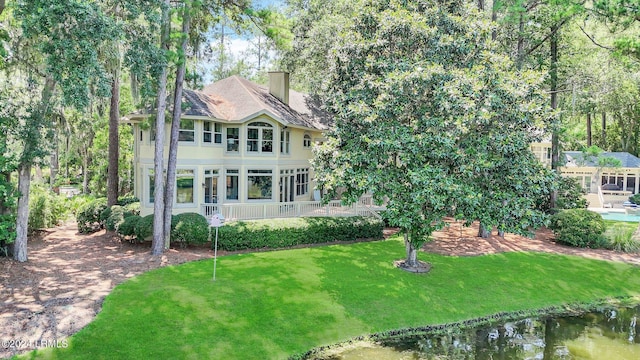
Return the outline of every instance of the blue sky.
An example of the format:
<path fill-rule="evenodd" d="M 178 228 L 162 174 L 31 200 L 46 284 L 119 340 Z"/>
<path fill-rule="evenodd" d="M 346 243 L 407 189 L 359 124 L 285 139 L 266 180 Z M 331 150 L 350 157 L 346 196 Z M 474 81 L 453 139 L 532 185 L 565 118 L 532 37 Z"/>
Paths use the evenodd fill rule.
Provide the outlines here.
<path fill-rule="evenodd" d="M 240 36 L 229 34 L 227 35 L 230 40 L 228 44 L 228 49 L 236 58 L 244 56 L 243 52 L 245 52 L 248 46 L 248 39 L 244 36 Z M 254 8 L 264 8 L 270 6 L 281 7 L 285 7 L 285 0 L 253 0 Z M 205 81 L 210 81 L 209 76 L 205 73 Z M 204 64 L 205 69 L 209 69 L 209 65 Z"/>
<path fill-rule="evenodd" d="M 284 4 L 284 0 L 254 0 L 254 4 L 258 5 L 260 7 L 265 7 L 269 5 L 274 5 L 279 6 Z"/>

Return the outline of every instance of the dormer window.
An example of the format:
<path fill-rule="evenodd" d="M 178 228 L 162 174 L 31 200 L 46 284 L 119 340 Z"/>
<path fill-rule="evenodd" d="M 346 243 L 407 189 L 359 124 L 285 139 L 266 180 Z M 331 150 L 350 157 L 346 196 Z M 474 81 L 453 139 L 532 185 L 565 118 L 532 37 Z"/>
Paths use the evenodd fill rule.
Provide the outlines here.
<path fill-rule="evenodd" d="M 311 146 L 311 136 L 308 134 L 304 134 L 303 142 L 303 146 L 306 148 L 310 148 Z"/>
<path fill-rule="evenodd" d="M 289 154 L 290 152 L 290 140 L 291 134 L 289 130 L 284 129 L 281 131 L 280 138 L 280 152 L 283 154 Z"/>
<path fill-rule="evenodd" d="M 273 126 L 267 123 L 263 122 L 253 122 L 247 125 L 247 152 L 266 153 L 273 153 Z"/>

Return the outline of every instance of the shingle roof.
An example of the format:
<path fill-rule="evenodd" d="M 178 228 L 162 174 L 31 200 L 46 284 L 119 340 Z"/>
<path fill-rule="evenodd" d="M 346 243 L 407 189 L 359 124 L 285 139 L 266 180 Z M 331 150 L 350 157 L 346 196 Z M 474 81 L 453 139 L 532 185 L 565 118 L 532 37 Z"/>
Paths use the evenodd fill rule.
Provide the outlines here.
<path fill-rule="evenodd" d="M 249 81 L 238 76 L 232 76 L 209 85 L 200 91 L 184 89 L 183 101 L 185 105 L 182 115 L 203 116 L 229 121 L 245 121 L 262 113 L 266 113 L 287 124 L 322 130 L 328 129 L 331 123 L 331 118 L 328 113 L 322 110 L 319 102 L 315 100 L 309 95 L 290 90 L 289 95 L 289 105 L 285 104 L 269 93 L 268 88 Z"/>
<path fill-rule="evenodd" d="M 584 159 L 584 154 L 579 151 L 568 151 L 564 153 L 566 160 L 566 167 L 575 167 L 579 166 L 596 167 L 598 166 L 598 159 L 593 157 Z M 602 152 L 599 157 L 611 157 L 620 160 L 621 164 L 621 167 L 628 168 L 640 168 L 640 158 L 637 157 L 627 152 Z"/>

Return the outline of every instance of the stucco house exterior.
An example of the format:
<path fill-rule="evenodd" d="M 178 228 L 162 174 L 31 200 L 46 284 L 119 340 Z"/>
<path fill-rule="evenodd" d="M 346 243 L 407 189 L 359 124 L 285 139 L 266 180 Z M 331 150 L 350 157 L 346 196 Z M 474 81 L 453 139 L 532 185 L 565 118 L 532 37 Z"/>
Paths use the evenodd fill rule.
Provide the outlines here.
<path fill-rule="evenodd" d="M 312 157 L 312 145 L 323 141 L 323 133 L 331 124 L 331 119 L 310 96 L 289 89 L 289 73 L 272 71 L 269 75 L 269 87 L 264 87 L 237 76 L 232 76 L 209 85 L 199 91 L 185 89 L 183 99 L 183 109 L 180 126 L 174 213 L 195 212 L 210 215 L 224 204 L 290 203 L 314 200 L 314 174 L 309 162 Z M 153 213 L 154 146 L 155 132 L 153 127 L 145 129 L 141 124 L 149 114 L 136 114 L 127 116 L 133 125 L 134 143 L 135 195 L 141 200 L 141 215 Z M 168 154 L 169 127 L 167 123 L 165 134 Z"/>
<path fill-rule="evenodd" d="M 565 177 L 575 178 L 585 191 L 590 206 L 599 207 L 621 205 L 627 200 L 629 196 L 640 192 L 640 159 L 627 152 L 603 152 L 597 157 L 585 157 L 582 151 L 564 151 L 562 160 L 563 166 L 559 167 L 560 174 Z M 551 142 L 542 142 L 531 144 L 531 150 L 538 159 L 547 166 L 551 166 Z M 608 158 L 616 159 L 621 166 L 611 166 L 603 165 L 600 160 Z"/>

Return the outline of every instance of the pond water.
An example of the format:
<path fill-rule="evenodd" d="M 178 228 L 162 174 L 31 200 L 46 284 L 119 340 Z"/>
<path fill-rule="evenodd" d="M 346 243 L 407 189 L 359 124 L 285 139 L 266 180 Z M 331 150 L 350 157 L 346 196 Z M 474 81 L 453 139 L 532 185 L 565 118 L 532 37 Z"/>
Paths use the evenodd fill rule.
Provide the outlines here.
<path fill-rule="evenodd" d="M 637 334 L 640 324 L 635 323 L 640 314 L 640 306 L 633 308 L 622 308 L 597 311 L 579 316 L 568 316 L 552 318 L 532 318 L 469 329 L 454 334 L 440 335 L 416 335 L 376 342 L 357 341 L 350 344 L 332 348 L 320 354 L 315 354 L 307 359 L 344 360 L 367 359 L 392 360 L 429 359 L 467 359 L 481 360 L 498 359 L 519 360 L 528 359 L 561 360 L 640 360 L 640 338 Z"/>

